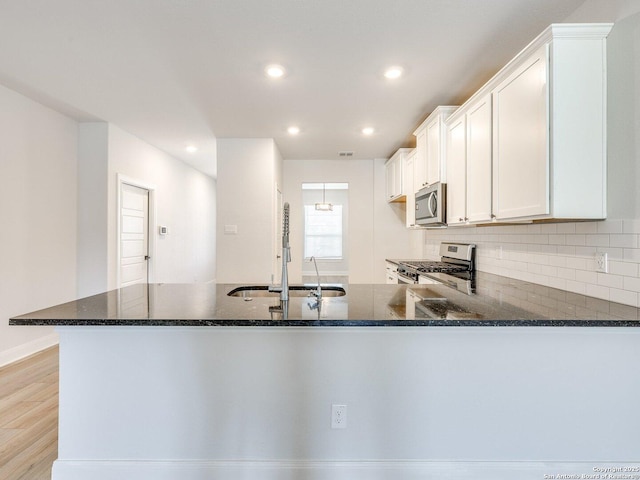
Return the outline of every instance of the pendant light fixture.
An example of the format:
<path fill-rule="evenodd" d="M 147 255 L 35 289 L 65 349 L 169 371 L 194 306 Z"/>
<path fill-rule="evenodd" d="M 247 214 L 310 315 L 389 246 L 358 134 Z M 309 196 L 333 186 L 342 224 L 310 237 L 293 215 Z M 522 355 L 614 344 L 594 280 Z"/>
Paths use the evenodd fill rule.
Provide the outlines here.
<path fill-rule="evenodd" d="M 320 211 L 332 211 L 334 206 L 330 203 L 326 203 L 325 196 L 326 184 L 323 183 L 323 199 L 322 203 L 315 203 L 315 210 Z"/>

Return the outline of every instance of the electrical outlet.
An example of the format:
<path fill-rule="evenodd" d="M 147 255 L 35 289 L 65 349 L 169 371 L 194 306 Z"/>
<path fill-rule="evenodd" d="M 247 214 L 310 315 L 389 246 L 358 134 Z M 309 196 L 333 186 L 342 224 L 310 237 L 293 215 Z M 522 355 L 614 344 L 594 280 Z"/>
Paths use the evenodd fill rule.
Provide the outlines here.
<path fill-rule="evenodd" d="M 595 255 L 595 271 L 598 272 L 604 273 L 608 273 L 608 255 L 607 253 L 597 252 Z"/>
<path fill-rule="evenodd" d="M 333 429 L 345 429 L 347 426 L 347 405 L 342 405 L 332 404 L 331 427 Z"/>

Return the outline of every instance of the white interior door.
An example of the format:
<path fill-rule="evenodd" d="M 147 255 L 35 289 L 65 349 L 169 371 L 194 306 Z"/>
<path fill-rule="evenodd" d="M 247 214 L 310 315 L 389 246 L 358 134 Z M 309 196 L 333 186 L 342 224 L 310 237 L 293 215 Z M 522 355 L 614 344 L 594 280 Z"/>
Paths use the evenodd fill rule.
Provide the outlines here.
<path fill-rule="evenodd" d="M 149 190 L 124 183 L 121 187 L 120 210 L 120 236 L 119 240 L 120 248 L 120 260 L 119 269 L 120 287 L 140 283 L 148 283 L 149 243 Z"/>

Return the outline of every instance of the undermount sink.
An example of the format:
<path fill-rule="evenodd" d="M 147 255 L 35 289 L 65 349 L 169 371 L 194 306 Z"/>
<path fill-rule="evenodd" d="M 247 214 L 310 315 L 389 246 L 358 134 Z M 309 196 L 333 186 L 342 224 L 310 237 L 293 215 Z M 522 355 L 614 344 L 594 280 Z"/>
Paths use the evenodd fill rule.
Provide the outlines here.
<path fill-rule="evenodd" d="M 270 292 L 267 285 L 253 285 L 251 286 L 242 286 L 235 288 L 228 293 L 228 296 L 245 298 L 260 297 L 271 297 L 276 298 L 281 295 L 277 292 Z M 293 285 L 289 287 L 289 297 L 306 297 L 317 290 L 317 286 L 313 285 Z M 343 287 L 331 285 L 321 286 L 322 293 L 322 297 L 338 297 L 346 295 L 346 291 Z"/>

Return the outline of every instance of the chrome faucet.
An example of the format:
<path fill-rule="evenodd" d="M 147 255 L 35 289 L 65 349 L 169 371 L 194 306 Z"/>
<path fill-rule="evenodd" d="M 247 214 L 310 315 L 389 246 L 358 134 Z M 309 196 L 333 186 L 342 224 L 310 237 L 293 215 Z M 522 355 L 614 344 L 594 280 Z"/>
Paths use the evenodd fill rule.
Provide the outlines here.
<path fill-rule="evenodd" d="M 309 259 L 314 263 L 317 279 L 317 288 L 315 292 L 310 292 L 317 297 L 320 302 L 322 298 L 322 292 L 321 288 L 320 277 L 318 271 L 317 264 L 315 256 L 313 256 Z"/>
<path fill-rule="evenodd" d="M 288 268 L 287 263 L 291 261 L 289 239 L 289 214 L 290 210 L 289 203 L 285 202 L 283 208 L 283 225 L 282 248 L 282 267 L 281 282 L 280 286 L 274 285 L 269 286 L 269 292 L 280 292 L 280 301 L 289 301 Z"/>

